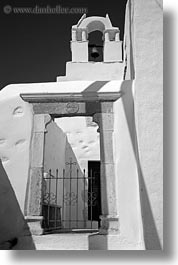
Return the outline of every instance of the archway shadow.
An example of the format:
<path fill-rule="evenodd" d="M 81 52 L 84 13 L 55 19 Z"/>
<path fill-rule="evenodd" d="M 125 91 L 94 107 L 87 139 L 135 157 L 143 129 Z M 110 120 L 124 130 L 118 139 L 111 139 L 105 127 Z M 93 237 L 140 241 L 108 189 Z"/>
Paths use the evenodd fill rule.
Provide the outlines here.
<path fill-rule="evenodd" d="M 0 189 L 0 250 L 9 250 L 7 249 L 19 250 L 24 249 L 29 250 L 36 249 L 28 226 L 26 222 L 22 213 L 15 194 L 5 170 L 0 159 L 0 184 L 1 182 Z"/>

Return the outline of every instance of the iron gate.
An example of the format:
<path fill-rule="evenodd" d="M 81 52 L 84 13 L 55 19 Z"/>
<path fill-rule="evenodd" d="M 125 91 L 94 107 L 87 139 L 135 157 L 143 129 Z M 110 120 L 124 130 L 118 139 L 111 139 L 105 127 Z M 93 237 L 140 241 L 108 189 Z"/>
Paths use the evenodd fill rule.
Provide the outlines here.
<path fill-rule="evenodd" d="M 101 209 L 100 202 L 100 185 L 96 186 L 96 183 L 100 183 L 100 176 L 99 172 L 94 172 L 90 169 L 86 177 L 86 170 L 81 171 L 77 166 L 77 163 L 72 161 L 70 158 L 70 161 L 66 163 L 66 168 L 61 171 L 60 173 L 58 169 L 54 170 L 49 169 L 49 172 L 44 174 L 43 179 L 43 191 L 42 214 L 44 218 L 43 223 L 43 227 L 45 231 L 55 230 L 64 231 L 92 230 L 94 231 L 98 230 L 100 224 L 99 221 L 99 217 Z"/>

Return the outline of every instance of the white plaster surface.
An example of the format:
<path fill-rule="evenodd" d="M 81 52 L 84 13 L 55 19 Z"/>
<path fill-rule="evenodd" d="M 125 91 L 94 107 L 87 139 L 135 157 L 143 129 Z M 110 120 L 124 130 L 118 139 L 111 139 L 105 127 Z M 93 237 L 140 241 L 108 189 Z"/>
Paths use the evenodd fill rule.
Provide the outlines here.
<path fill-rule="evenodd" d="M 113 27 L 109 17 L 107 13 L 105 17 L 96 16 L 86 17 L 86 14 L 84 14 L 78 22 L 77 24 L 72 26 L 72 32 L 76 32 L 77 40 L 82 40 L 82 34 L 83 30 L 88 33 L 90 33 L 94 31 L 97 31 L 104 32 L 104 30 L 109 30 L 110 34 L 111 36 L 112 34 L 112 40 L 114 34 L 119 31 L 119 28 L 117 27 Z"/>
<path fill-rule="evenodd" d="M 137 129 L 138 143 L 141 166 L 143 180 L 141 183 L 141 197 L 143 205 L 143 216 L 145 237 L 146 247 L 149 249 L 159 249 L 163 244 L 163 109 L 162 111 L 163 103 L 163 20 L 162 1 L 157 1 L 151 0 L 147 1 L 135 0 L 134 3 L 134 50 L 136 79 L 135 82 L 135 113 Z"/>
<path fill-rule="evenodd" d="M 61 81 L 80 80 L 94 80 L 92 81 L 102 80 L 106 81 L 111 80 L 111 82 L 115 82 L 113 81 L 116 80 L 120 83 L 122 79 L 123 81 L 124 72 L 124 68 L 125 64 L 121 62 L 108 63 L 98 62 L 77 63 L 71 62 L 67 62 L 66 65 L 66 76 L 64 77 L 57 77 L 57 81 Z M 86 74 L 87 72 L 87 76 L 86 78 Z"/>
<path fill-rule="evenodd" d="M 119 238 L 115 238 L 116 240 L 118 249 L 130 249 L 144 249 L 143 231 L 142 227 L 141 212 L 139 195 L 139 191 L 138 174 L 136 156 L 135 152 L 134 123 L 134 113 L 133 109 L 134 105 L 133 98 L 131 98 L 132 92 L 132 81 L 127 81 L 126 85 L 121 89 L 124 94 L 121 99 L 117 100 L 114 104 L 114 136 L 113 134 L 114 142 L 114 157 L 116 177 L 117 196 L 120 231 Z M 115 246 L 111 244 L 112 249 Z"/>
<path fill-rule="evenodd" d="M 87 28 L 89 33 L 96 30 L 103 31 L 105 29 L 110 29 L 112 28 L 112 24 L 110 20 L 108 15 L 105 16 L 107 17 L 101 17 L 97 16 L 87 17 L 86 18 L 82 17 L 78 24 L 73 26 L 73 28 L 79 28 L 84 29 L 82 28 Z"/>
<path fill-rule="evenodd" d="M 71 45 L 72 57 L 72 62 L 87 62 L 88 60 L 88 41 L 76 42 L 78 41 L 71 41 Z"/>
<path fill-rule="evenodd" d="M 122 62 L 122 41 L 109 41 L 104 43 L 104 62 Z"/>
<path fill-rule="evenodd" d="M 26 187 L 28 174 L 29 164 L 29 151 L 31 136 L 32 120 L 32 116 L 31 107 L 26 103 L 18 96 L 11 97 L 6 94 L 6 96 L 1 96 L 5 92 L 0 92 L 0 157 L 2 161 L 5 170 L 17 197 L 17 199 L 21 207 L 22 213 L 24 210 L 24 204 L 26 192 Z"/>
<path fill-rule="evenodd" d="M 88 234 L 86 233 L 84 234 L 57 234 L 40 236 L 33 236 L 34 243 L 37 250 L 88 250 Z M 50 241 L 50 245 L 49 243 Z"/>
<path fill-rule="evenodd" d="M 97 132 L 98 126 L 91 126 L 87 127 L 87 120 L 85 120 L 89 118 L 83 117 L 72 117 L 68 118 L 63 118 L 57 119 L 57 123 L 60 128 L 66 133 L 67 137 L 68 140 L 76 156 L 77 160 L 80 165 L 81 168 L 86 170 L 87 173 L 88 165 L 88 161 L 91 160 L 100 160 L 100 150 L 99 137 L 99 133 Z"/>
<path fill-rule="evenodd" d="M 57 169 L 63 169 L 65 166 L 65 152 L 67 143 L 67 139 L 66 136 L 61 129 L 57 126 L 55 122 L 52 121 L 52 122 L 47 125 L 45 134 L 45 138 L 44 157 L 44 171 L 47 172 L 51 169 L 54 171 Z M 61 171 L 60 174 L 61 176 Z"/>
<path fill-rule="evenodd" d="M 123 238 L 120 234 L 118 235 L 94 235 L 94 234 L 89 236 L 89 250 L 144 250 L 144 246 L 143 246 L 142 242 L 137 242 L 133 243 L 133 241 L 129 242 L 127 238 Z"/>
<path fill-rule="evenodd" d="M 80 93 L 84 91 L 90 86 L 95 83 L 95 81 L 91 81 L 83 80 L 82 81 L 78 81 L 58 82 L 54 82 L 36 83 L 16 84 L 12 84 L 7 86 L 0 91 L 0 100 L 3 101 L 7 99 L 12 98 L 16 96 L 18 96 L 18 98 L 21 93 L 71 93 L 75 92 L 76 93 Z M 102 85 L 104 86 L 102 86 L 97 92 L 118 92 L 123 81 L 124 80 L 112 80 Z"/>

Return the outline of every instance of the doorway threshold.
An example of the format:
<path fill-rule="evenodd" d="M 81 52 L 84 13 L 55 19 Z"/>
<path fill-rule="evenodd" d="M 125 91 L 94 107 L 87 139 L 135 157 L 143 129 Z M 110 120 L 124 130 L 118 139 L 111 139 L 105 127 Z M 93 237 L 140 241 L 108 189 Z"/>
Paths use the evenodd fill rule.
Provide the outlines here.
<path fill-rule="evenodd" d="M 69 229 L 71 230 L 67 229 L 63 229 L 53 230 L 45 231 L 44 234 L 62 234 L 60 233 L 65 234 L 63 233 L 73 234 L 88 233 L 88 234 L 91 233 L 99 233 L 99 230 L 97 229 L 90 229 L 86 228 L 88 229 Z"/>

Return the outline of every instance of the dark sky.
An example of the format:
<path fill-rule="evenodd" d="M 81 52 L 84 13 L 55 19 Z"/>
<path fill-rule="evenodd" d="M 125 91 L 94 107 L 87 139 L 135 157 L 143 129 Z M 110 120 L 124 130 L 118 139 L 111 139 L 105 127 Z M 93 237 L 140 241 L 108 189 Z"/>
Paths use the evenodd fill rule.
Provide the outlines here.
<path fill-rule="evenodd" d="M 10 5 L 12 8 L 17 7 L 29 7 L 33 8 L 36 6 L 45 7 L 47 6 L 54 7 L 58 5 L 71 8 L 80 7 L 87 8 L 88 11 L 87 16 L 105 16 L 108 12 L 113 26 L 119 27 L 121 32 L 121 40 L 123 36 L 124 20 L 126 0 L 112 0 L 104 2 L 102 1 L 77 0 L 73 1 L 61 0 L 60 1 L 52 0 L 34 1 L 22 0 L 1 0 L 0 5 L 0 78 L 0 89 L 9 84 L 16 83 L 43 82 L 56 80 L 56 76 L 61 75 L 65 75 L 65 62 L 71 60 L 70 46 L 71 30 L 71 26 L 77 23 L 83 14 L 14 14 L 13 11 L 8 14 L 4 13 L 4 7 Z"/>

